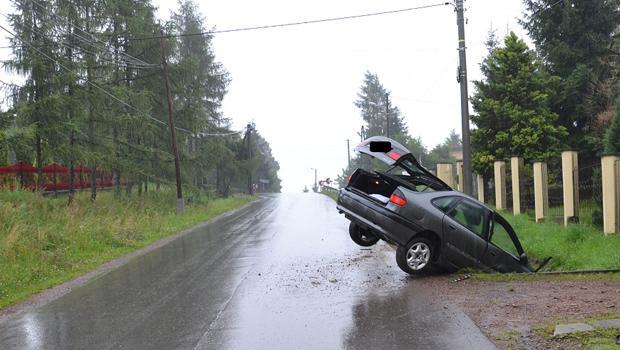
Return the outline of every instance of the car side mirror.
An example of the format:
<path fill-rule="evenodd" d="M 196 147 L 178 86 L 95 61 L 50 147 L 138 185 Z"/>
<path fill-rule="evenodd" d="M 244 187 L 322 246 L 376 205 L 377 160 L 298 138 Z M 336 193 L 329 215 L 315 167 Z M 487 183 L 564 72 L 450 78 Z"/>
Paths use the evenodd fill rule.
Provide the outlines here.
<path fill-rule="evenodd" d="M 371 141 L 369 147 L 371 152 L 379 152 L 386 153 L 392 150 L 392 147 L 391 142 L 387 141 Z"/>

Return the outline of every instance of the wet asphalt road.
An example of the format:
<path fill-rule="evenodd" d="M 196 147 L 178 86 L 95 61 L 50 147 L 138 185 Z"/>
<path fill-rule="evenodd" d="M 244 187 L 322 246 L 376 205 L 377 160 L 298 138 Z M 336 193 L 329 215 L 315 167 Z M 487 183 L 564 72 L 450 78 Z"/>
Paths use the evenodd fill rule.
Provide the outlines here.
<path fill-rule="evenodd" d="M 267 197 L 232 215 L 182 237 L 88 283 L 57 299 L 35 309 L 0 319 L 0 349 L 340 349 L 495 349 L 467 316 L 449 304 L 418 280 L 408 277 L 396 267 L 393 249 L 381 242 L 370 249 L 361 249 L 348 238 L 348 222 L 336 212 L 334 201 L 320 194 L 285 194 Z"/>

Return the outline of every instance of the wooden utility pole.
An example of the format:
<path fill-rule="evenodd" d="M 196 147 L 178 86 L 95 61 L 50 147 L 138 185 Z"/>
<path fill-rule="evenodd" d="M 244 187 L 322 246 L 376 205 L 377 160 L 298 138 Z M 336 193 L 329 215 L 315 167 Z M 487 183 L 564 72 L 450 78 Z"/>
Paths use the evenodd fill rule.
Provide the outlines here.
<path fill-rule="evenodd" d="M 172 102 L 168 73 L 168 70 L 164 46 L 164 39 L 163 30 L 160 30 L 160 39 L 161 57 L 163 69 L 163 74 L 165 83 L 167 98 L 169 127 L 171 135 L 171 147 L 174 158 L 175 167 L 176 187 L 177 196 L 176 209 L 177 214 L 180 214 L 184 212 L 184 202 L 182 192 L 182 188 L 180 166 L 180 161 L 177 147 L 176 132 L 174 122 Z"/>
<path fill-rule="evenodd" d="M 389 110 L 389 93 L 386 93 L 385 96 L 386 102 L 385 100 L 386 108 L 386 137 L 390 138 L 390 130 L 389 132 L 390 127 Z"/>
<path fill-rule="evenodd" d="M 465 33 L 464 24 L 464 0 L 456 0 L 456 7 L 459 43 L 459 71 L 458 80 L 460 84 L 461 96 L 461 117 L 462 125 L 463 181 L 462 192 L 471 196 L 473 184 L 471 157 L 470 134 L 469 122 L 467 74 L 466 59 Z"/>
<path fill-rule="evenodd" d="M 350 148 L 350 139 L 346 139 L 347 145 L 347 149 L 348 163 L 349 168 L 350 166 L 351 161 Z"/>
<path fill-rule="evenodd" d="M 248 192 L 251 196 L 253 193 L 252 167 L 251 162 L 252 158 L 251 137 L 252 129 L 252 125 L 248 123 L 246 133 L 247 148 L 248 156 Z"/>

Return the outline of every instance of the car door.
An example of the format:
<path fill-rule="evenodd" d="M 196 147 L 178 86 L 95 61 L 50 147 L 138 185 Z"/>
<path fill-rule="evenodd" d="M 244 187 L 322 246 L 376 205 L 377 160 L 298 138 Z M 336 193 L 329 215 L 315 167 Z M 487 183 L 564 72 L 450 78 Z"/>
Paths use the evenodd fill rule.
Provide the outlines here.
<path fill-rule="evenodd" d="M 521 245 L 516 236 L 516 234 L 508 222 L 497 213 L 493 213 L 490 225 L 489 242 L 488 248 L 482 260 L 483 265 L 494 270 L 502 272 L 509 272 L 522 271 L 524 267 L 520 260 L 523 253 Z"/>
<path fill-rule="evenodd" d="M 485 254 L 488 243 L 486 238 L 488 229 L 488 222 L 490 214 L 489 210 L 469 199 L 461 199 L 458 203 L 451 208 L 444 216 L 443 221 L 443 227 L 444 237 L 448 251 L 448 261 L 458 267 L 473 267 L 480 266 L 480 260 Z"/>

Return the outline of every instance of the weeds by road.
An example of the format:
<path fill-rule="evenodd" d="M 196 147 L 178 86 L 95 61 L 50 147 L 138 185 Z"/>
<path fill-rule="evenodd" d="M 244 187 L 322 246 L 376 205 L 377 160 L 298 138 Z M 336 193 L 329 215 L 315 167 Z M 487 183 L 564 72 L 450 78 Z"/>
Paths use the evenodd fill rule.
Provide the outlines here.
<path fill-rule="evenodd" d="M 601 229 L 589 223 L 571 224 L 567 227 L 553 222 L 546 222 L 536 223 L 526 215 L 518 215 L 504 214 L 505 217 L 515 229 L 526 252 L 531 257 L 541 260 L 547 257 L 553 257 L 546 269 L 564 271 L 598 269 L 615 269 L 620 268 L 620 235 L 604 236 Z"/>
<path fill-rule="evenodd" d="M 32 294 L 61 283 L 93 269 L 103 263 L 147 245 L 155 241 L 252 201 L 255 197 L 243 196 L 211 200 L 195 194 L 191 197 L 184 214 L 177 216 L 174 211 L 174 192 L 164 189 L 158 192 L 152 192 L 129 198 L 114 199 L 111 192 L 99 192 L 96 203 L 92 203 L 87 193 L 78 194 L 74 202 L 68 207 L 66 198 L 43 198 L 31 192 L 0 192 L 0 309 L 21 300 Z"/>

